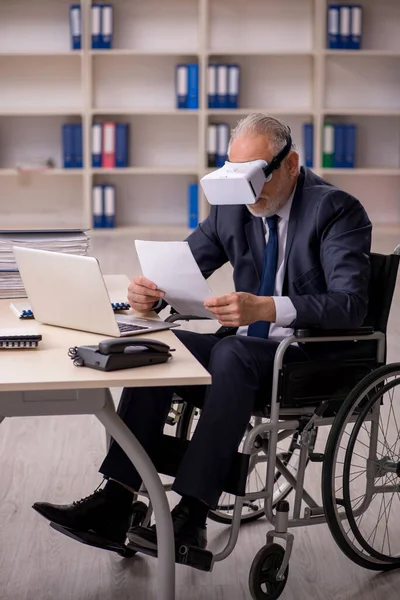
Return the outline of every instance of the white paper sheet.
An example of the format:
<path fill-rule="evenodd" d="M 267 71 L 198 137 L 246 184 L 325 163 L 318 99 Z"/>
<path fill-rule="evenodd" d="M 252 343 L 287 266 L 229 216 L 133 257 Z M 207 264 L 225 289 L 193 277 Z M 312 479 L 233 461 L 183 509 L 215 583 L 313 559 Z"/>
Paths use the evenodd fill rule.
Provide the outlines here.
<path fill-rule="evenodd" d="M 187 242 L 157 242 L 136 240 L 135 244 L 143 275 L 157 285 L 159 289 L 165 292 L 165 300 L 177 311 L 181 314 L 188 314 L 211 318 L 216 318 L 204 306 L 204 301 L 209 298 L 214 297 L 214 293 L 203 276 L 195 260 Z"/>

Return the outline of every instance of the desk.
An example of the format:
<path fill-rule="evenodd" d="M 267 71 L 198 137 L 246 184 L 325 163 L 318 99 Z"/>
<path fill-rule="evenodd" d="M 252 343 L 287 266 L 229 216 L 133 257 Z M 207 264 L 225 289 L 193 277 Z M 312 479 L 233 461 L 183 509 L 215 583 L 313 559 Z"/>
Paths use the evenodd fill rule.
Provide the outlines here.
<path fill-rule="evenodd" d="M 0 422 L 6 417 L 52 415 L 94 414 L 123 449 L 139 472 L 152 502 L 158 529 L 159 583 L 158 600 L 171 600 L 175 599 L 175 568 L 173 532 L 168 503 L 162 483 L 148 456 L 115 411 L 109 388 L 123 386 L 132 387 L 186 385 L 206 385 L 212 382 L 210 375 L 170 331 L 147 334 L 166 343 L 177 350 L 173 353 L 173 359 L 163 364 L 111 372 L 107 373 L 74 366 L 67 353 L 70 347 L 88 344 L 97 344 L 106 336 L 38 324 L 33 320 L 18 320 L 9 307 L 10 300 L 0 300 L 0 328 L 12 327 L 27 331 L 37 331 L 44 336 L 37 349 L 0 350 Z M 126 276 L 105 276 L 106 284 L 112 301 L 125 300 L 128 281 Z"/>

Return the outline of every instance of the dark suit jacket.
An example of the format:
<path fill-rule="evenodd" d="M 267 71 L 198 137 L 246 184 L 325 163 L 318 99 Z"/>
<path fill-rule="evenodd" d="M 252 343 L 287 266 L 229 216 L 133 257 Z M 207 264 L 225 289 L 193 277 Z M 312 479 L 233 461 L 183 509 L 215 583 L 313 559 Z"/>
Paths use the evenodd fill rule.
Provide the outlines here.
<path fill-rule="evenodd" d="M 329 184 L 307 169 L 301 168 L 291 210 L 287 237 L 283 294 L 290 297 L 298 314 L 291 326 L 297 328 L 315 327 L 320 328 L 356 328 L 362 325 L 367 312 L 370 266 L 371 224 L 363 207 L 357 199 Z M 262 219 L 254 216 L 243 206 L 212 206 L 210 214 L 188 238 L 189 246 L 203 274 L 206 278 L 229 260 L 233 268 L 235 290 L 257 294 L 262 273 L 265 236 Z"/>

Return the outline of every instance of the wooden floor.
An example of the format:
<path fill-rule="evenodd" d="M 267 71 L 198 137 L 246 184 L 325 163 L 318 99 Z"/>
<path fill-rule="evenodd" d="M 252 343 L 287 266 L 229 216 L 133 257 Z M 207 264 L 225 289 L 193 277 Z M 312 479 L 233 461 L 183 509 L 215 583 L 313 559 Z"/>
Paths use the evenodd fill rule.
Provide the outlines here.
<path fill-rule="evenodd" d="M 69 502 L 91 493 L 100 480 L 97 470 L 105 451 L 105 437 L 101 426 L 94 417 L 73 417 L 14 419 L 5 420 L 0 427 L 0 600 L 156 600 L 157 562 L 145 556 L 128 560 L 78 544 L 56 533 L 31 508 L 33 501 L 44 500 L 60 503 Z M 378 600 L 399 598 L 400 571 L 382 575 L 364 570 L 351 563 L 334 544 L 326 525 L 296 530 L 288 584 L 281 598 L 288 600 Z M 236 551 L 210 574 L 183 567 L 177 567 L 178 599 L 183 600 L 242 600 L 250 597 L 247 580 L 250 566 L 254 556 L 265 543 L 267 522 L 263 519 L 242 528 Z M 111 237 L 105 240 L 93 239 L 92 253 L 99 257 L 104 273 L 137 273 L 132 239 Z M 397 291 L 389 328 L 389 361 L 400 360 L 399 328 L 400 318 L 400 295 Z M 400 242 L 400 232 L 392 231 L 378 232 L 374 237 L 374 251 L 389 252 Z M 210 549 L 217 548 L 224 536 L 225 526 L 209 523 Z M 230 288 L 229 268 L 211 279 L 216 293 Z M 319 491 L 319 466 L 313 464 L 309 474 L 314 492 Z M 118 398 L 119 389 L 113 392 Z M 398 531 L 400 536 L 400 513 Z"/>

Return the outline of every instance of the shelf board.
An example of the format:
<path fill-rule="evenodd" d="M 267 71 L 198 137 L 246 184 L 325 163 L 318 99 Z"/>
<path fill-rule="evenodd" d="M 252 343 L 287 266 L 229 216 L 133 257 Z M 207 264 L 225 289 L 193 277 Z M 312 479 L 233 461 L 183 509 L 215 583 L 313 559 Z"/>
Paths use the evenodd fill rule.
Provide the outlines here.
<path fill-rule="evenodd" d="M 269 108 L 249 108 L 227 109 L 223 108 L 221 109 L 210 109 L 206 110 L 206 114 L 210 116 L 227 115 L 233 115 L 244 116 L 251 113 L 262 113 L 272 115 L 294 115 L 302 116 L 315 114 L 314 113 L 313 109 L 309 108 L 300 109 L 286 108 L 288 109 L 282 108 L 277 109 L 275 108 L 267 109 Z"/>
<path fill-rule="evenodd" d="M 114 49 L 106 50 L 96 49 L 94 50 L 90 50 L 89 54 L 93 56 L 131 56 L 199 56 L 199 50 L 187 49 L 163 50 L 127 49 Z"/>
<path fill-rule="evenodd" d="M 158 167 L 139 167 L 117 168 L 95 168 L 91 169 L 92 175 L 168 175 L 198 175 L 198 168 L 196 167 L 191 168 L 187 167 Z"/>
<path fill-rule="evenodd" d="M 0 176 L 33 176 L 63 176 L 67 175 L 70 176 L 82 175 L 84 173 L 84 169 L 73 169 L 53 168 L 43 169 L 21 170 L 14 168 L 0 168 Z"/>
<path fill-rule="evenodd" d="M 183 225 L 159 224 L 147 224 L 149 225 L 121 226 L 113 228 L 98 228 L 89 230 L 88 233 L 89 237 L 103 237 L 108 236 L 117 237 L 128 236 L 132 238 L 160 237 L 163 238 L 185 239 L 189 235 L 192 230 Z"/>
<path fill-rule="evenodd" d="M 216 56 L 214 57 L 223 56 L 273 56 L 302 57 L 307 57 L 314 56 L 315 52 L 314 50 L 287 50 L 285 49 L 273 51 L 253 50 L 215 50 L 209 49 L 204 53 L 208 56 Z"/>
<path fill-rule="evenodd" d="M 189 116 L 198 115 L 201 111 L 198 109 L 149 109 L 143 108 L 139 109 L 123 108 L 95 108 L 91 110 L 91 115 L 137 115 L 170 116 Z"/>
<path fill-rule="evenodd" d="M 82 116 L 85 111 L 80 109 L 64 107 L 66 108 L 34 108 L 30 107 L 22 108 L 0 108 L 0 116 L 75 116 L 77 115 Z"/>
<path fill-rule="evenodd" d="M 339 116 L 341 115 L 346 116 L 386 116 L 391 117 L 396 116 L 400 116 L 400 109 L 379 109 L 367 108 L 363 109 L 357 108 L 330 108 L 326 108 L 322 110 L 322 115 Z"/>
<path fill-rule="evenodd" d="M 326 168 L 320 170 L 324 176 L 329 175 L 345 175 L 370 176 L 400 176 L 400 168 L 351 168 L 345 169 Z"/>
<path fill-rule="evenodd" d="M 390 50 L 345 50 L 325 49 L 322 53 L 328 56 L 349 56 L 372 57 L 400 57 L 400 51 Z"/>
<path fill-rule="evenodd" d="M 83 51 L 81 50 L 53 52 L 45 51 L 38 51 L 34 50 L 30 52 L 25 51 L 23 52 L 0 52 L 0 57 L 21 57 L 25 58 L 46 57 L 54 58 L 61 57 L 69 57 L 73 56 L 77 57 L 83 57 Z"/>

